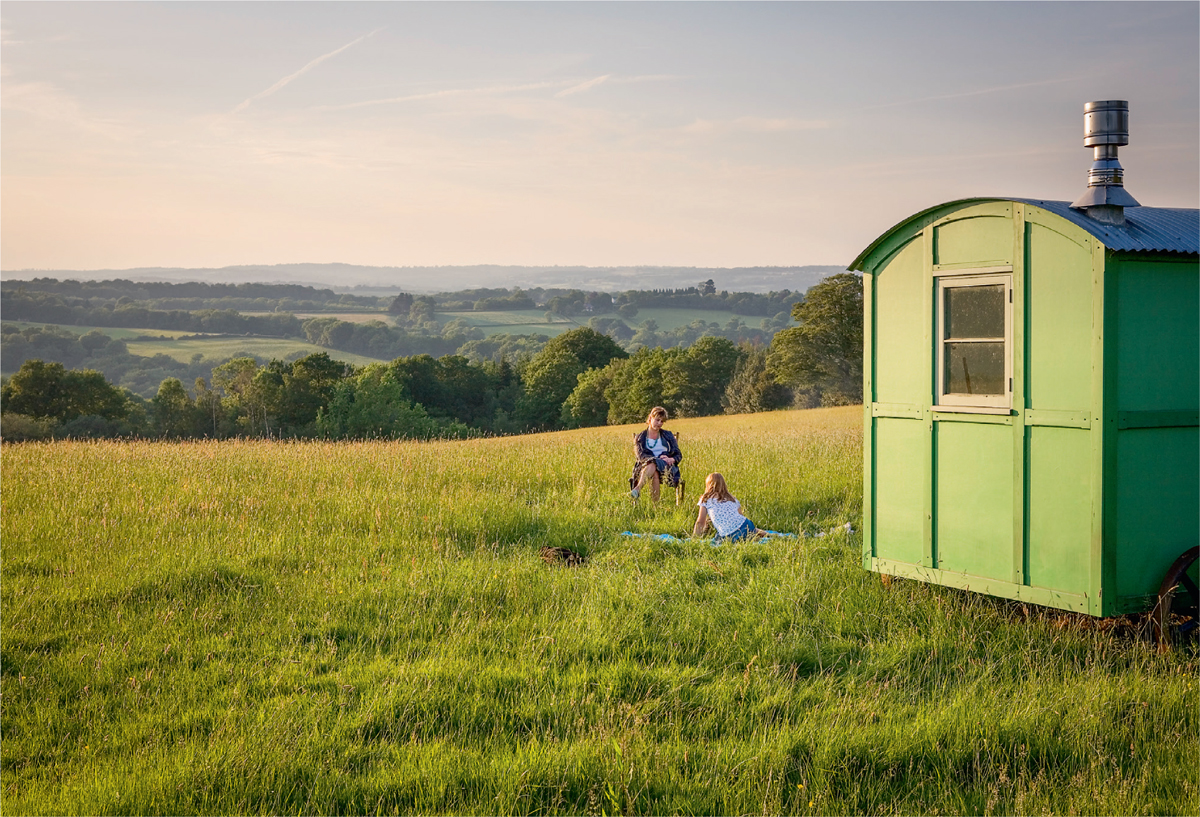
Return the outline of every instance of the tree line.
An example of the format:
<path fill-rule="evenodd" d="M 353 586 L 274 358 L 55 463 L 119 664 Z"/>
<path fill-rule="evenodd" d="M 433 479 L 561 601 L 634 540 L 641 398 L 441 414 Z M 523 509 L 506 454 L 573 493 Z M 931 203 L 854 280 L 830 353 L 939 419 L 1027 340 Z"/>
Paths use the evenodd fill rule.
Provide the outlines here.
<path fill-rule="evenodd" d="M 17 292 L 51 294 L 73 303 L 82 303 L 94 307 L 109 305 L 114 308 L 130 304 L 153 310 L 198 310 L 202 309 L 268 311 L 309 311 L 335 309 L 384 309 L 390 298 L 337 293 L 332 290 L 297 284 L 180 282 L 137 282 L 124 279 L 113 279 L 97 281 L 61 280 L 49 278 L 0 282 L 0 295 Z"/>
<path fill-rule="evenodd" d="M 0 284 L 0 310 L 7 319 L 46 324 L 183 331 L 194 333 L 302 338 L 326 348 L 384 359 L 421 354 L 440 356 L 456 352 L 466 343 L 483 339 L 483 332 L 460 319 L 438 320 L 437 311 L 527 310 L 539 303 L 546 308 L 546 318 L 588 316 L 588 325 L 615 338 L 626 347 L 687 345 L 704 334 L 720 335 L 735 342 L 766 343 L 777 330 L 791 323 L 788 311 L 804 297 L 786 290 L 764 294 L 716 292 L 713 281 L 680 290 L 630 291 L 617 294 L 571 290 L 480 289 L 425 297 L 401 293 L 389 299 L 344 295 L 333 299 L 334 292 L 295 285 L 137 284 L 123 280 L 84 282 L 39 279 Z M 742 316 L 764 315 L 755 327 L 735 317 L 724 325 L 698 319 L 688 326 L 666 331 L 650 320 L 631 327 L 640 306 L 730 310 Z M 270 311 L 297 304 L 296 296 L 310 294 L 320 308 L 370 305 L 392 321 L 344 321 L 332 316 L 300 320 L 288 311 Z M 244 315 L 233 309 L 158 309 L 156 303 L 218 303 L 231 292 L 257 299 L 250 303 L 268 314 Z M 199 298 L 198 293 L 206 293 L 222 298 Z M 263 294 L 275 292 L 280 298 L 272 300 Z M 136 301 L 133 296 L 156 296 Z"/>
<path fill-rule="evenodd" d="M 150 400 L 110 384 L 101 374 L 30 358 L 0 389 L 0 432 L 6 440 L 75 437 L 221 438 L 234 436 L 339 439 L 460 437 L 639 422 L 654 405 L 665 405 L 674 416 L 698 416 L 861 401 L 862 285 L 856 275 L 842 274 L 821 281 L 793 311 L 800 326 L 777 332 L 769 346 L 736 345 L 728 339 L 707 334 L 686 348 L 639 347 L 632 355 L 607 336 L 585 326 L 548 340 L 538 353 L 510 362 L 507 358 L 474 362 L 463 355 L 415 355 L 358 368 L 340 362 L 321 352 L 290 362 L 239 357 L 212 368 L 210 378 L 196 377 L 189 391 L 179 377 L 166 377 Z"/>
<path fill-rule="evenodd" d="M 28 309 L 56 306 L 115 309 L 126 307 L 158 311 L 236 310 L 268 312 L 354 310 L 406 313 L 415 297 L 407 292 L 396 296 L 359 295 L 299 284 L 174 282 L 137 282 L 125 279 L 88 281 L 36 278 L 0 282 L 0 296 L 5 306 Z M 740 315 L 766 317 L 789 311 L 804 295 L 786 289 L 767 293 L 718 291 L 712 278 L 695 286 L 672 289 L 630 290 L 614 294 L 570 288 L 477 288 L 424 296 L 440 311 L 488 311 L 544 308 L 554 314 L 568 316 L 592 312 L 599 314 L 617 311 L 620 306 L 678 308 L 730 311 Z M 21 299 L 7 300 L 18 293 L 34 303 L 24 303 Z"/>

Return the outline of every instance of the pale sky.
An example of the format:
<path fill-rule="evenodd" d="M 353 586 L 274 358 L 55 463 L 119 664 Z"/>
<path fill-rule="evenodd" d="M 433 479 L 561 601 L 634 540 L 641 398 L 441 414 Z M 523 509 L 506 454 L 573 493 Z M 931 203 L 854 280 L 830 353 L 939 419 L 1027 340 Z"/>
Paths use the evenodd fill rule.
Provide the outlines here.
<path fill-rule="evenodd" d="M 1200 188 L 1200 4 L 1194 2 L 926 3 L 816 2 L 738 3 L 200 2 L 4 2 L 0 8 L 0 267 L 7 271 L 326 262 L 394 266 L 479 264 L 728 266 L 845 264 L 894 223 L 933 204 L 977 195 L 1073 200 L 1084 192 L 1092 153 L 1081 144 L 1085 101 L 1129 99 L 1131 144 L 1120 151 L 1128 190 L 1146 206 L 1196 207 Z"/>

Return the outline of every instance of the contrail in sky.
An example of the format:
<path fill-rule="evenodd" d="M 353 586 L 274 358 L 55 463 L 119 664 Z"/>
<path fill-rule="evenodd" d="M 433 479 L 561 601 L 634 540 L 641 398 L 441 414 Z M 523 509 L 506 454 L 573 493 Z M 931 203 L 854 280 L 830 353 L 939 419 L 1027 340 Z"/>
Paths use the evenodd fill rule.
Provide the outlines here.
<path fill-rule="evenodd" d="M 459 96 L 476 95 L 491 95 L 542 89 L 561 86 L 562 82 L 545 81 L 541 82 L 516 85 L 506 85 L 467 89 L 452 89 L 395 97 L 363 101 L 335 106 L 319 106 L 314 110 L 327 111 L 345 110 L 370 106 Z"/>
<path fill-rule="evenodd" d="M 653 81 L 669 81 L 683 78 L 675 75 L 653 75 L 622 77 L 607 74 L 579 83 L 572 84 L 573 81 L 544 81 L 524 84 L 489 86 L 461 89 L 451 89 L 386 98 L 376 99 L 332 106 L 316 106 L 312 110 L 323 111 L 340 111 L 370 106 L 464 96 L 498 95 L 568 86 L 554 95 L 558 98 L 585 91 L 609 81 L 616 83 L 635 83 Z"/>
<path fill-rule="evenodd" d="M 378 28 L 337 49 L 316 58 L 292 74 L 285 77 L 267 89 L 245 100 L 233 109 L 232 113 L 237 113 L 247 108 L 253 102 L 271 95 L 276 92 L 324 61 L 373 36 L 383 29 Z"/>
<path fill-rule="evenodd" d="M 558 92 L 555 97 L 563 97 L 588 90 L 603 83 L 611 77 L 611 75 L 602 75 Z"/>

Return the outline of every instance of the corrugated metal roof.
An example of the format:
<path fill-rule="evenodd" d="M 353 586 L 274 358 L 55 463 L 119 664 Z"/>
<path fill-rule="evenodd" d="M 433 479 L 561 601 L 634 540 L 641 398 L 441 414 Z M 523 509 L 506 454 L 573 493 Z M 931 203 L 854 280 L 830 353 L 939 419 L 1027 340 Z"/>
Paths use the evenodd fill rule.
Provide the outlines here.
<path fill-rule="evenodd" d="M 971 198 L 944 203 L 912 215 L 882 234 L 849 265 L 850 270 L 863 271 L 866 260 L 888 237 L 905 225 L 917 222 L 956 207 L 963 207 L 986 202 L 1008 201 L 1034 205 L 1063 218 L 1080 227 L 1101 241 L 1108 249 L 1119 252 L 1149 252 L 1200 255 L 1200 209 L 1164 208 L 1142 206 L 1125 209 L 1126 224 L 1120 226 L 1105 224 L 1089 218 L 1082 211 L 1070 209 L 1070 202 L 1012 198 Z"/>
<path fill-rule="evenodd" d="M 1126 223 L 1122 225 L 1105 224 L 1091 219 L 1082 211 L 1070 209 L 1069 202 L 1026 199 L 1010 199 L 1014 201 L 1034 205 L 1072 222 L 1100 240 L 1108 249 L 1120 252 L 1164 252 L 1200 255 L 1200 210 L 1140 206 L 1124 209 Z"/>

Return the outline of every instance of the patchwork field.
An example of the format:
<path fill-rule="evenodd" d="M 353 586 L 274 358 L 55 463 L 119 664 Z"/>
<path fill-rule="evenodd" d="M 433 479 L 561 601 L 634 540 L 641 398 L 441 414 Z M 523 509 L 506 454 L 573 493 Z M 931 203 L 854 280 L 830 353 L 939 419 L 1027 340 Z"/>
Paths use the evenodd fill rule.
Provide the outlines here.
<path fill-rule="evenodd" d="M 837 529 L 861 519 L 861 407 L 672 421 L 685 453 L 686 505 L 632 503 L 625 493 L 633 426 L 460 442 L 331 444 L 258 442 L 5 444 L 3 448 L 0 693 L 3 697 L 0 777 L 6 814 L 230 813 L 764 814 L 1195 814 L 1200 807 L 1200 666 L 1194 649 L 1165 654 L 1092 620 L 899 579 L 888 587 L 861 568 L 860 537 Z M 802 536 L 729 547 L 687 538 L 704 474 L 720 469 L 757 524 Z M 547 565 L 537 555 L 543 546 L 569 547 L 588 557 L 581 567 Z M 675 535 L 678 539 L 626 536 L 623 532 Z"/>
<path fill-rule="evenodd" d="M 460 318 L 466 324 L 480 329 L 488 336 L 504 333 L 509 334 L 543 334 L 553 336 L 586 324 L 586 319 L 574 320 L 557 316 L 547 322 L 545 310 L 528 310 L 498 311 L 471 311 L 437 312 L 438 321 L 446 322 Z"/>
<path fill-rule="evenodd" d="M 501 333 L 520 334 L 540 333 L 552 336 L 587 324 L 592 315 L 585 314 L 568 318 L 557 317 L 547 323 L 544 310 L 518 310 L 511 311 L 477 312 L 470 311 L 437 313 L 439 320 L 447 321 L 457 318 L 472 326 L 476 326 L 489 335 Z M 723 326 L 735 317 L 751 327 L 757 327 L 762 321 L 761 317 L 735 315 L 731 312 L 687 309 L 642 309 L 631 319 L 620 318 L 635 331 L 645 320 L 655 320 L 660 331 L 670 331 L 699 319 L 709 323 L 715 322 Z M 595 317 L 618 318 L 615 312 Z"/>
<path fill-rule="evenodd" d="M 197 353 L 208 360 L 223 360 L 240 355 L 256 355 L 260 357 L 284 359 L 292 355 L 305 355 L 322 352 L 327 353 L 334 359 L 358 365 L 380 361 L 374 358 L 349 352 L 329 349 L 297 339 L 246 337 L 224 335 L 198 336 L 193 333 L 169 330 L 76 326 L 61 326 L 66 330 L 82 335 L 94 329 L 112 338 L 124 340 L 130 354 L 149 357 L 158 354 L 164 354 L 180 362 L 190 362 Z M 45 324 L 5 321 L 20 328 L 49 326 Z"/>
<path fill-rule="evenodd" d="M 207 359 L 224 360 L 233 357 L 247 355 L 256 355 L 263 358 L 285 359 L 293 355 L 305 355 L 325 352 L 333 359 L 360 365 L 379 361 L 373 358 L 349 352 L 334 350 L 296 339 L 249 337 L 214 336 L 210 337 L 192 337 L 185 339 L 152 339 L 127 341 L 127 348 L 131 354 L 146 356 L 164 354 L 180 362 L 189 362 L 196 353 Z"/>

